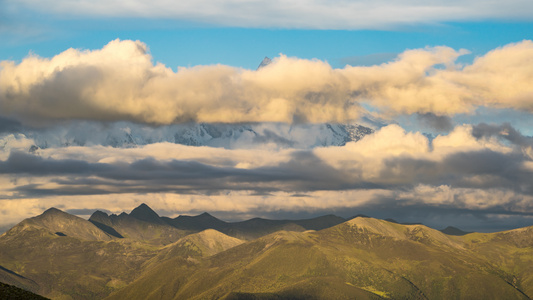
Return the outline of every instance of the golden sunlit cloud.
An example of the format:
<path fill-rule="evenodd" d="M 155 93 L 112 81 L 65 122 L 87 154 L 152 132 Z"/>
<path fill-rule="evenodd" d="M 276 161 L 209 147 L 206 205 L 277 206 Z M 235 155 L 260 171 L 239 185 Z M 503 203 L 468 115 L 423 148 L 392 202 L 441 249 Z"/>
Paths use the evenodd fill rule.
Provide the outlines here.
<path fill-rule="evenodd" d="M 477 59 L 470 65 L 462 66 L 455 62 L 466 50 L 456 51 L 447 47 L 438 47 L 405 51 L 392 62 L 370 67 L 347 66 L 342 69 L 334 69 L 327 62 L 279 56 L 269 65 L 258 70 L 249 70 L 220 65 L 198 66 L 173 70 L 159 63 L 154 64 L 145 44 L 141 42 L 114 40 L 99 50 L 82 50 L 70 49 L 49 59 L 31 55 L 20 62 L 4 61 L 0 62 L 0 106 L 3 116 L 13 117 L 30 124 L 62 120 L 78 119 L 112 121 L 125 120 L 155 124 L 169 124 L 193 121 L 230 123 L 249 122 L 309 122 L 313 123 L 332 122 L 347 122 L 357 120 L 365 111 L 360 104 L 370 105 L 386 116 L 417 113 L 421 114 L 450 115 L 472 112 L 478 106 L 513 109 L 533 112 L 531 79 L 533 72 L 533 41 L 525 41 L 496 49 Z"/>

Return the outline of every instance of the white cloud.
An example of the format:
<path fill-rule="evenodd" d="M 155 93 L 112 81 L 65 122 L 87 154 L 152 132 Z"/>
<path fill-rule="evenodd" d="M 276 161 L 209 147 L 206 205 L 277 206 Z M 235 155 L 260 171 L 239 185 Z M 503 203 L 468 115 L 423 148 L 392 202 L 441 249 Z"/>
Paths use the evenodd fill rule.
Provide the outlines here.
<path fill-rule="evenodd" d="M 139 0 L 127 1 L 112 0 L 108 1 L 77 1 L 61 0 L 49 1 L 23 0 L 24 7 L 59 15 L 63 14 L 91 17 L 130 17 L 161 18 L 187 20 L 211 24 L 242 27 L 279 28 L 355 29 L 379 29 L 423 23 L 437 23 L 454 21 L 491 20 L 531 20 L 532 2 L 527 0 L 491 1 L 472 0 L 464 1 L 455 1 L 433 0 L 420 2 L 412 0 L 402 1 L 384 0 L 364 1 L 360 0 L 352 1 L 341 0 L 329 1 L 315 0 L 305 1 L 295 0 L 277 1 L 253 0 L 248 1 L 232 0 L 217 1 L 209 0 L 186 0 L 169 2 L 164 0 L 146 1 Z"/>
<path fill-rule="evenodd" d="M 419 113 L 431 113 L 437 115 L 450 115 L 472 112 L 477 106 L 502 107 L 533 112 L 531 77 L 533 73 L 533 41 L 525 41 L 496 49 L 479 58 L 471 65 L 462 68 L 454 62 L 465 50 L 456 51 L 447 47 L 439 47 L 404 51 L 395 61 L 377 66 L 334 69 L 324 61 L 290 58 L 283 55 L 274 59 L 273 63 L 256 71 L 217 65 L 182 68 L 175 72 L 161 64 L 153 64 L 146 45 L 138 41 L 124 41 L 114 40 L 100 50 L 86 51 L 70 49 L 50 59 L 30 56 L 18 64 L 10 61 L 0 61 L 0 108 L 5 116 L 17 117 L 26 122 L 35 123 L 68 119 L 82 119 L 112 121 L 121 120 L 160 124 L 167 124 L 191 121 L 232 123 L 247 122 L 345 122 L 357 119 L 363 111 L 360 104 L 365 103 L 377 108 L 387 115 Z"/>

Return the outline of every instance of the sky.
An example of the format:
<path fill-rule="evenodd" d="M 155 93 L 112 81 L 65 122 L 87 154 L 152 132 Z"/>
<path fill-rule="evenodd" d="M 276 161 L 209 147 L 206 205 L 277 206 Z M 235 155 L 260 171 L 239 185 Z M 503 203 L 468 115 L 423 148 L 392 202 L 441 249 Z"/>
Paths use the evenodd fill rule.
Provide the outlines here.
<path fill-rule="evenodd" d="M 420 222 L 439 229 L 452 225 L 466 230 L 487 232 L 533 225 L 533 14 L 533 2 L 524 0 L 496 1 L 394 1 L 390 0 L 276 1 L 139 1 L 0 0 L 0 232 L 53 206 L 86 218 L 97 209 L 112 213 L 127 212 L 144 202 L 164 216 L 207 212 L 228 221 L 254 217 L 299 218 L 331 214 L 349 217 L 360 214 L 406 222 Z M 339 143 L 330 134 L 345 124 L 359 124 L 371 128 L 357 141 Z M 273 62 L 257 69 L 265 56 Z"/>

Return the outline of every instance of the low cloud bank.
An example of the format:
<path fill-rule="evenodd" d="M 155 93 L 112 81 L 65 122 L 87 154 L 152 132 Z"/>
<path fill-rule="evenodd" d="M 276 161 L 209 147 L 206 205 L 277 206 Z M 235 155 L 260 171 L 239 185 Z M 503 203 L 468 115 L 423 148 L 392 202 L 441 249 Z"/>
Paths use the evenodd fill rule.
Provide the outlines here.
<path fill-rule="evenodd" d="M 469 214 L 515 215 L 527 217 L 533 214 L 533 165 L 531 137 L 525 136 L 508 124 L 498 125 L 458 125 L 449 134 L 438 136 L 431 140 L 419 132 L 408 132 L 396 125 L 389 125 L 355 142 L 338 147 L 319 147 L 307 150 L 287 149 L 231 149 L 187 146 L 168 143 L 158 143 L 130 149 L 98 146 L 37 149 L 33 154 L 21 150 L 29 144 L 21 141 L 19 146 L 6 151 L 0 163 L 0 186 L 3 196 L 1 201 L 9 203 L 34 199 L 42 206 L 66 199 L 108 199 L 111 205 L 115 198 L 149 200 L 159 206 L 173 206 L 167 211 L 194 211 L 205 210 L 245 214 L 280 211 L 320 211 L 349 209 L 354 212 L 358 209 L 376 212 L 381 207 L 383 216 L 388 212 L 394 217 L 394 207 L 428 208 L 435 214 L 441 209 Z M 72 209 L 77 208 L 75 203 L 63 203 Z M 116 211 L 105 205 L 109 211 Z"/>

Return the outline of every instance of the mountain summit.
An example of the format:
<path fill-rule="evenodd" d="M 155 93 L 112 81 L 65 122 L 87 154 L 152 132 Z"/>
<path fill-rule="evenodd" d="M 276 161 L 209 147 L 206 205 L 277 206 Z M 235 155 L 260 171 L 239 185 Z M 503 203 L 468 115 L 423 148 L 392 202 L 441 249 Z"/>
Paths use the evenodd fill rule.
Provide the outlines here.
<path fill-rule="evenodd" d="M 258 70 L 270 64 L 271 64 L 272 60 L 268 57 L 265 57 L 260 64 L 257 69 Z"/>
<path fill-rule="evenodd" d="M 149 206 L 144 203 L 143 203 L 131 211 L 129 215 L 139 220 L 145 221 L 151 223 L 162 224 L 166 224 L 155 211 L 152 210 Z"/>

